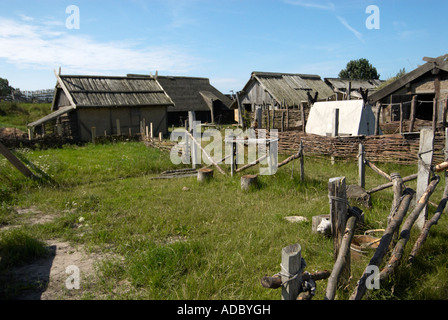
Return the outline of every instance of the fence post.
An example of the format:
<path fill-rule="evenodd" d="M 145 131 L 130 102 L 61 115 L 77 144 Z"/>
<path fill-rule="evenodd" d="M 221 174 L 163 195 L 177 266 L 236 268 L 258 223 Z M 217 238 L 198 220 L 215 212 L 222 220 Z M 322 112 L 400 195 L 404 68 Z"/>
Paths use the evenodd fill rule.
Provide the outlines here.
<path fill-rule="evenodd" d="M 300 145 L 300 176 L 301 182 L 304 182 L 305 178 L 304 160 L 303 142 L 303 140 L 301 140 Z"/>
<path fill-rule="evenodd" d="M 192 160 L 192 168 L 195 170 L 198 164 L 198 148 L 194 142 L 190 139 L 191 143 L 190 147 Z M 194 111 L 190 111 L 188 112 L 188 116 L 189 132 L 194 136 L 195 136 L 196 128 L 195 129 L 196 123 L 195 124 L 196 119 Z"/>
<path fill-rule="evenodd" d="M 118 137 L 119 136 L 121 135 L 121 131 L 120 120 L 118 119 L 116 119 L 117 133 Z"/>
<path fill-rule="evenodd" d="M 380 127 L 380 120 L 381 114 L 382 104 L 378 102 L 377 105 L 376 117 L 375 126 L 375 135 L 379 135 Z"/>
<path fill-rule="evenodd" d="M 359 145 L 358 164 L 359 182 L 359 186 L 364 189 L 365 187 L 365 148 L 363 144 L 361 142 Z"/>
<path fill-rule="evenodd" d="M 283 285 L 282 288 L 282 300 L 296 300 L 300 292 L 302 268 L 301 249 L 300 244 L 296 244 L 288 246 L 282 249 L 282 258 L 281 269 L 282 267 L 281 276 Z"/>
<path fill-rule="evenodd" d="M 345 230 L 347 220 L 348 212 L 348 201 L 346 195 L 346 177 L 339 177 L 335 178 L 330 178 L 328 185 L 330 204 L 330 212 L 331 230 L 333 241 L 333 249 L 334 260 L 336 261 L 338 256 L 340 247 Z M 345 267 L 341 275 L 341 280 L 348 279 L 350 272 L 350 263 L 348 262 Z"/>
<path fill-rule="evenodd" d="M 420 132 L 420 143 L 418 157 L 418 175 L 417 182 L 416 199 L 420 199 L 428 187 L 431 174 L 431 167 L 433 158 L 434 146 L 434 131 L 430 128 L 423 128 Z M 416 226 L 421 230 L 423 228 L 427 215 L 427 206 L 425 206 L 418 217 L 416 222 Z"/>
<path fill-rule="evenodd" d="M 258 129 L 262 129 L 262 109 L 261 107 L 257 107 L 256 112 L 257 125 Z"/>
<path fill-rule="evenodd" d="M 411 106 L 410 123 L 409 128 L 409 132 L 413 132 L 414 128 L 415 120 L 416 116 L 417 102 L 417 95 L 414 95 L 412 98 Z"/>
<path fill-rule="evenodd" d="M 92 139 L 92 143 L 95 143 L 96 135 L 96 127 L 91 127 L 91 133 Z"/>

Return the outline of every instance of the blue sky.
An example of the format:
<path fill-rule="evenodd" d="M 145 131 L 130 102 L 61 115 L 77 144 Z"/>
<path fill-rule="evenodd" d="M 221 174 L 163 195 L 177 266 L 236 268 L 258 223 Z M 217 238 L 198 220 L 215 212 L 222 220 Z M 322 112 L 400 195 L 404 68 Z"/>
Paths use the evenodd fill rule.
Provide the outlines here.
<path fill-rule="evenodd" d="M 366 58 L 375 66 L 384 80 L 395 75 L 402 68 L 411 71 L 423 63 L 423 56 L 435 57 L 448 53 L 447 19 L 448 1 L 442 0 L 349 0 L 345 1 L 271 0 L 85 0 L 0 0 L 0 77 L 8 79 L 11 86 L 25 90 L 53 88 L 56 82 L 52 71 L 62 66 L 62 74 L 122 75 L 133 73 L 169 75 L 209 77 L 212 84 L 224 93 L 241 90 L 249 78 L 252 71 L 281 72 L 317 74 L 323 77 L 336 77 L 351 59 Z M 79 29 L 68 29 L 66 22 L 72 15 L 65 11 L 70 4 L 79 7 Z M 379 29 L 367 29 L 366 22 L 373 12 L 366 13 L 366 8 L 374 4 L 379 10 Z"/>

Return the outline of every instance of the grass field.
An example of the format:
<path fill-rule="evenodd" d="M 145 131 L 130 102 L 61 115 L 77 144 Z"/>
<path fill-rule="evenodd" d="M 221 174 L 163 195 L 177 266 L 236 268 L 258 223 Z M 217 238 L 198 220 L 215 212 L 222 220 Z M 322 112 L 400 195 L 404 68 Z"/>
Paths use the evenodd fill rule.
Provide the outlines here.
<path fill-rule="evenodd" d="M 281 248 L 299 242 L 302 247 L 302 255 L 307 263 L 306 271 L 332 270 L 333 262 L 331 240 L 311 232 L 311 216 L 329 213 L 327 183 L 331 177 L 346 176 L 348 184 L 357 184 L 357 164 L 340 161 L 331 166 L 329 159 L 305 158 L 305 182 L 300 181 L 297 162 L 292 173 L 292 163 L 282 168 L 273 176 L 260 176 L 261 188 L 244 193 L 240 189 L 240 176 L 222 176 L 215 170 L 214 180 L 203 186 L 193 178 L 162 180 L 151 179 L 164 170 L 179 168 L 171 163 L 168 154 L 136 142 L 116 143 L 66 147 L 42 151 L 20 150 L 16 151 L 47 173 L 55 182 L 47 184 L 28 181 L 4 159 L 0 159 L 0 226 L 18 225 L 27 216 L 16 214 L 18 208 L 34 207 L 55 218 L 49 222 L 0 231 L 0 274 L 45 254 L 45 240 L 58 239 L 86 247 L 92 252 L 110 253 L 112 257 L 98 263 L 95 282 L 81 282 L 82 298 L 87 299 L 280 299 L 280 291 L 263 289 L 259 280 L 266 275 L 272 275 L 280 271 Z M 446 299 L 448 295 L 447 219 L 443 215 L 440 223 L 433 228 L 423 250 L 411 267 L 404 262 L 388 282 L 381 283 L 381 290 L 368 291 L 366 299 Z M 393 197 L 391 189 L 373 194 L 373 207 L 369 209 L 362 207 L 366 218 L 364 229 L 385 228 Z M 338 299 L 347 299 L 371 257 L 366 256 L 352 262 L 352 278 L 349 287 L 338 289 Z M 387 172 L 399 172 L 403 177 L 415 173 L 417 166 L 396 166 L 389 164 L 376 164 Z M 385 182 L 383 178 L 369 169 L 367 173 L 367 189 Z M 439 203 L 445 181 L 443 177 L 431 201 Z M 318 282 L 316 300 L 323 299 L 326 285 L 325 280 Z M 309 222 L 289 223 L 284 216 L 305 216 Z M 417 235 L 415 229 L 405 252 L 409 253 Z M 407 184 L 415 189 L 415 181 Z"/>

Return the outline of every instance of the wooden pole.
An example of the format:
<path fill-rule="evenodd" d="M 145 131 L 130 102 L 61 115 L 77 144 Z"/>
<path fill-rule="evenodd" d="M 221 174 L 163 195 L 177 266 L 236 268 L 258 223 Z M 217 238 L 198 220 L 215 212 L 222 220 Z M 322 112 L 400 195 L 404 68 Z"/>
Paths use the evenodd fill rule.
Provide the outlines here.
<path fill-rule="evenodd" d="M 302 124 L 302 132 L 305 133 L 306 131 L 306 124 L 305 115 L 304 104 L 302 103 L 300 103 L 300 108 Z"/>
<path fill-rule="evenodd" d="M 433 133 L 435 136 L 437 128 L 438 114 L 438 100 L 439 99 L 435 98 L 433 100 L 433 114 L 432 127 Z"/>
<path fill-rule="evenodd" d="M 121 135 L 121 131 L 120 120 L 118 119 L 116 119 L 117 135 L 119 136 Z"/>
<path fill-rule="evenodd" d="M 388 224 L 389 224 L 394 215 L 398 209 L 401 199 L 403 193 L 404 187 L 403 179 L 401 177 L 398 173 L 392 173 L 391 176 L 393 185 L 394 199 L 393 199 L 391 211 L 389 215 L 387 220 Z"/>
<path fill-rule="evenodd" d="M 243 166 L 235 170 L 236 173 L 238 173 L 243 171 L 247 169 L 256 165 L 262 161 L 266 158 L 267 158 L 268 154 L 266 154 L 264 155 L 255 161 L 249 164 Z"/>
<path fill-rule="evenodd" d="M 377 105 L 375 127 L 375 135 L 379 135 L 380 127 L 380 118 L 381 114 L 382 104 L 378 102 Z"/>
<path fill-rule="evenodd" d="M 435 213 L 432 218 L 426 221 L 424 227 L 421 232 L 409 256 L 408 261 L 411 263 L 413 263 L 416 256 L 421 249 L 429 234 L 430 229 L 432 226 L 437 224 L 442 214 L 445 209 L 448 199 L 448 184 L 445 188 L 443 196 Z"/>
<path fill-rule="evenodd" d="M 431 167 L 433 159 L 434 139 L 434 134 L 432 130 L 427 128 L 423 128 L 420 133 L 420 138 L 418 166 L 417 190 L 416 197 L 418 199 L 422 197 L 426 190 L 428 186 L 431 174 Z M 421 230 L 427 217 L 427 206 L 421 211 L 421 215 L 417 218 L 416 226 Z"/>
<path fill-rule="evenodd" d="M 300 145 L 300 176 L 301 182 L 304 182 L 305 178 L 304 160 L 303 141 L 304 140 L 301 140 Z"/>
<path fill-rule="evenodd" d="M 381 272 L 380 275 L 380 281 L 385 280 L 394 270 L 398 265 L 403 255 L 404 249 L 406 245 L 410 238 L 411 229 L 414 223 L 417 219 L 421 210 L 425 207 L 429 199 L 441 178 L 436 175 L 429 185 L 427 189 L 423 195 L 418 202 L 414 209 L 405 221 L 402 227 L 400 234 L 400 238 L 397 243 L 388 262 Z"/>
<path fill-rule="evenodd" d="M 283 286 L 282 287 L 282 300 L 296 300 L 300 292 L 301 282 L 302 282 L 301 277 L 302 269 L 301 248 L 300 244 L 295 244 L 289 246 L 282 249 L 282 257 L 281 268 L 282 266 L 281 278 Z"/>
<path fill-rule="evenodd" d="M 368 160 L 365 160 L 365 162 L 367 165 L 368 166 L 377 173 L 385 178 L 389 181 L 393 181 L 392 180 L 391 176 L 386 173 L 380 169 L 378 167 Z"/>
<path fill-rule="evenodd" d="M 445 103 L 443 108 L 442 121 L 444 130 L 446 127 L 446 117 L 448 109 L 448 98 L 446 98 Z"/>
<path fill-rule="evenodd" d="M 218 170 L 221 174 L 226 175 L 226 174 L 212 158 L 203 148 L 200 144 L 194 137 L 192 134 L 187 131 L 186 133 L 187 133 L 190 138 L 194 143 L 195 144 L 201 149 L 203 153 L 209 160 Z"/>
<path fill-rule="evenodd" d="M 360 187 L 364 189 L 365 187 L 365 148 L 363 144 L 361 143 L 359 144 L 358 163 L 358 182 Z"/>
<path fill-rule="evenodd" d="M 411 108 L 411 112 L 410 117 L 411 117 L 409 129 L 409 132 L 413 132 L 414 130 L 414 126 L 416 117 L 417 101 L 417 95 L 415 95 L 412 97 Z"/>
<path fill-rule="evenodd" d="M 335 260 L 338 258 L 339 250 L 342 239 L 346 225 L 347 214 L 347 210 L 348 204 L 346 194 L 346 177 L 338 177 L 336 178 L 330 178 L 328 185 L 328 191 L 330 202 L 330 215 L 331 227 L 333 242 L 333 255 Z"/>
<path fill-rule="evenodd" d="M 366 193 L 371 194 L 388 188 L 393 186 L 393 182 L 389 182 L 389 183 L 384 184 L 376 187 L 370 190 L 366 191 Z M 419 174 L 415 174 L 402 178 L 403 182 L 406 182 L 411 181 L 417 179 L 418 175 Z"/>
<path fill-rule="evenodd" d="M 337 137 L 339 134 L 339 110 L 337 107 L 335 110 L 334 108 L 333 121 L 333 130 L 332 135 L 333 137 Z"/>
<path fill-rule="evenodd" d="M 350 300 L 361 300 L 365 293 L 367 289 L 366 283 L 367 279 L 370 275 L 368 271 L 369 267 L 373 266 L 380 267 L 381 264 L 384 257 L 388 251 L 388 249 L 393 237 L 393 235 L 399 227 L 409 208 L 412 199 L 415 193 L 412 189 L 407 188 L 403 193 L 403 197 L 396 215 L 392 219 L 390 224 L 388 225 L 374 254 L 370 261 L 368 266 L 361 277 L 357 284 L 354 291 L 350 297 Z"/>
<path fill-rule="evenodd" d="M 334 300 L 340 276 L 346 266 L 350 267 L 350 246 L 353 239 L 355 230 L 356 224 L 361 214 L 357 212 L 351 212 L 347 222 L 343 237 L 341 243 L 340 250 L 336 261 L 330 276 L 328 280 L 325 297 L 325 300 Z"/>
<path fill-rule="evenodd" d="M 400 110 L 400 131 L 399 131 L 401 135 L 403 132 L 403 104 L 401 101 L 399 106 Z"/>
<path fill-rule="evenodd" d="M 238 109 L 238 122 L 239 126 L 241 126 L 244 130 L 244 124 L 243 117 L 242 108 L 239 97 L 239 94 L 240 93 L 236 92 L 236 97 Z"/>
<path fill-rule="evenodd" d="M 0 153 L 15 167 L 25 176 L 32 179 L 36 179 L 36 176 L 18 159 L 4 144 L 0 142 Z"/>
<path fill-rule="evenodd" d="M 96 139 L 96 127 L 91 127 L 91 133 L 92 143 L 94 143 L 95 145 Z"/>

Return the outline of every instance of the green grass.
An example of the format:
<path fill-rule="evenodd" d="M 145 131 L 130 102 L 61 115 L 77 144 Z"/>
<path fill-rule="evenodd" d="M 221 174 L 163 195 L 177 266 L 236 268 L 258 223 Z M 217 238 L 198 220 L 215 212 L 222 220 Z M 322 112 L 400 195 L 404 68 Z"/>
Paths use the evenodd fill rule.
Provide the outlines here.
<path fill-rule="evenodd" d="M 51 112 L 51 104 L 47 103 L 38 104 L 28 103 L 20 103 L 12 102 L 0 101 L 0 128 L 4 127 L 11 128 L 17 128 L 26 132 L 27 128 L 27 124 L 37 120 L 43 117 Z"/>
<path fill-rule="evenodd" d="M 2 205 L 0 212 L 0 225 L 19 223 L 13 208 L 36 206 L 40 211 L 56 216 L 55 220 L 41 225 L 24 226 L 20 229 L 34 239 L 59 239 L 82 245 L 93 251 L 108 252 L 116 256 L 99 264 L 98 273 L 99 281 L 92 285 L 84 298 L 129 299 L 280 299 L 280 291 L 263 289 L 260 283 L 261 277 L 279 272 L 282 248 L 295 243 L 301 244 L 308 271 L 331 270 L 333 266 L 332 241 L 311 232 L 311 218 L 316 215 L 327 214 L 329 209 L 327 185 L 330 177 L 345 176 L 348 184 L 357 184 L 357 167 L 355 163 L 338 161 L 333 166 L 328 159 L 306 157 L 304 183 L 299 180 L 297 161 L 294 165 L 294 174 L 291 179 L 292 164 L 283 167 L 273 176 L 260 176 L 260 188 L 247 192 L 240 191 L 240 176 L 223 176 L 215 169 L 213 181 L 201 185 L 193 178 L 162 180 L 150 179 L 165 170 L 180 168 L 171 164 L 168 153 L 146 148 L 142 143 L 130 142 L 67 147 L 42 151 L 18 150 L 23 156 L 50 175 L 56 184 L 42 184 L 28 181 L 6 161 L 0 159 L 0 194 Z M 367 297 L 373 299 L 444 299 L 448 297 L 447 227 L 446 219 L 443 215 L 440 223 L 433 228 L 423 250 L 413 266 L 402 265 L 388 282 L 383 284 L 381 290 L 368 293 Z M 362 208 L 366 218 L 364 229 L 385 228 L 393 197 L 392 190 L 388 189 L 374 194 L 372 209 Z M 338 290 L 338 298 L 348 298 L 371 256 L 367 256 L 352 262 L 353 277 L 348 289 Z M 399 172 L 403 177 L 415 173 L 417 166 L 396 166 L 389 164 L 376 164 L 386 172 Z M 385 182 L 377 173 L 367 170 L 367 190 Z M 295 224 L 287 222 L 284 217 L 292 215 L 306 216 L 309 222 Z M 318 281 L 317 299 L 323 299 L 326 285 L 325 281 Z M 443 190 L 440 185 L 431 199 L 437 203 Z M 243 174 L 258 172 L 256 166 Z M 410 243 L 414 242 L 417 235 L 414 231 Z M 415 181 L 407 184 L 415 189 Z M 408 243 L 407 252 L 412 248 Z"/>

